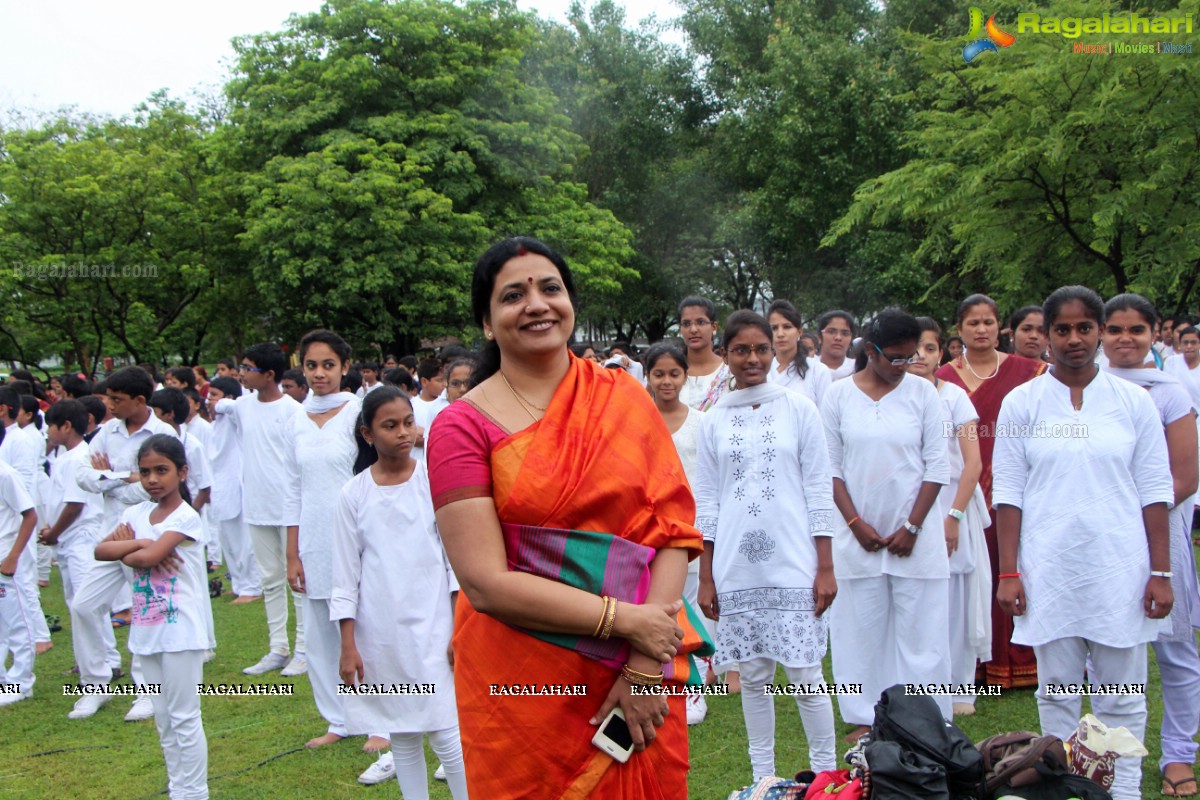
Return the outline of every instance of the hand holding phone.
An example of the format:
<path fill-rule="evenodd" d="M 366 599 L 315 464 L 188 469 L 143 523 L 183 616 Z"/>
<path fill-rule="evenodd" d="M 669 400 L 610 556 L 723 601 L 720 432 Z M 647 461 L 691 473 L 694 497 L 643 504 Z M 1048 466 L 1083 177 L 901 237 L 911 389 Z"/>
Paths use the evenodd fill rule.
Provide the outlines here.
<path fill-rule="evenodd" d="M 602 722 L 592 740 L 594 745 L 621 763 L 627 762 L 634 749 L 634 742 L 623 712 L 619 706 L 615 706 L 609 713 Z"/>

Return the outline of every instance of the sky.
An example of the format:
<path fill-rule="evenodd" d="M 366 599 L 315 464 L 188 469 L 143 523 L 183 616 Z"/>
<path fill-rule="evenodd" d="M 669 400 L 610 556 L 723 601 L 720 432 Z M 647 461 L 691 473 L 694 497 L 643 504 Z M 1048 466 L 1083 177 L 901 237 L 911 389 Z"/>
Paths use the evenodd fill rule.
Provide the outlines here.
<path fill-rule="evenodd" d="M 0 119 L 12 109 L 45 113 L 70 105 L 84 112 L 117 116 L 128 114 L 152 93 L 166 87 L 172 96 L 190 101 L 193 90 L 214 94 L 224 82 L 233 55 L 229 42 L 234 36 L 281 29 L 290 13 L 308 13 L 321 8 L 321 0 L 94 0 L 0 0 Z M 677 16 L 671 0 L 615 0 L 627 8 L 627 19 L 635 22 L 655 13 L 661 21 Z M 518 6 L 564 22 L 571 0 L 518 0 Z"/>

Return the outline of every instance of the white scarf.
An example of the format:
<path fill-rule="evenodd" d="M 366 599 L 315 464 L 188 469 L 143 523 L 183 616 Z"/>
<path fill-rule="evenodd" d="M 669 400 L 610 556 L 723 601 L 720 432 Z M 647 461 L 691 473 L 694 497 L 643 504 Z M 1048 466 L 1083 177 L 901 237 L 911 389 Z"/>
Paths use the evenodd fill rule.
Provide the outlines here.
<path fill-rule="evenodd" d="M 719 407 L 726 408 L 757 405 L 765 403 L 787 394 L 789 390 L 777 384 L 765 382 L 760 384 L 742 389 L 725 393 L 716 404 Z"/>
<path fill-rule="evenodd" d="M 315 392 L 310 391 L 303 403 L 305 411 L 312 414 L 322 414 L 340 407 L 346 403 L 356 399 L 356 395 L 349 392 L 337 392 L 324 395 L 316 395 Z"/>
<path fill-rule="evenodd" d="M 1114 376 L 1134 383 L 1145 388 L 1161 383 L 1168 383 L 1181 384 L 1175 376 L 1153 368 L 1139 368 L 1127 369 L 1108 366 L 1103 368 L 1104 371 Z"/>

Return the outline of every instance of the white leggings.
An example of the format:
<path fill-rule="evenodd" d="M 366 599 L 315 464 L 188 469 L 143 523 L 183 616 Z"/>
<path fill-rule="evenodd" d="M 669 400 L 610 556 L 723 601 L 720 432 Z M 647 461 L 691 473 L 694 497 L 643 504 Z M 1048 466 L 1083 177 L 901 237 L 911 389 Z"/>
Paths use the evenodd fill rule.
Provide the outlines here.
<path fill-rule="evenodd" d="M 775 716 L 774 697 L 764 693 L 764 687 L 773 682 L 776 671 L 776 661 L 765 657 L 738 663 L 741 676 L 741 702 L 749 743 L 749 753 L 754 780 L 775 775 L 774 747 L 775 737 Z M 827 694 L 803 696 L 798 694 L 795 698 L 809 747 L 810 770 L 818 772 L 836 769 L 835 731 L 831 699 Z M 785 665 L 785 671 L 791 684 L 825 684 L 820 665 L 809 667 L 789 667 Z"/>
<path fill-rule="evenodd" d="M 207 784 L 207 743 L 202 723 L 200 701 L 197 686 L 203 679 L 203 651 L 193 650 L 140 656 L 146 680 L 161 685 L 161 694 L 152 696 L 156 724 L 166 764 L 170 800 L 206 800 L 209 796 Z"/>
<path fill-rule="evenodd" d="M 424 754 L 422 733 L 392 733 L 390 739 L 396 774 L 403 800 L 428 800 L 428 775 Z M 448 786 L 454 800 L 467 800 L 468 796 L 463 758 L 458 725 L 451 728 L 429 732 L 430 745 L 444 768 Z"/>

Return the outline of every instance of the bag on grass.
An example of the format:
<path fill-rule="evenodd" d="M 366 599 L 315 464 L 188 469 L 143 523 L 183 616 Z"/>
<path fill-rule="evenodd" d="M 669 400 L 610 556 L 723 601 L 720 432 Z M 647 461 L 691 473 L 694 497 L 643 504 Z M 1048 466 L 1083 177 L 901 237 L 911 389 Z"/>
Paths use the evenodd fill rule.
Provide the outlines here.
<path fill-rule="evenodd" d="M 757 780 L 754 784 L 734 791 L 728 796 L 727 800 L 803 800 L 809 787 L 807 783 L 776 777 L 765 777 Z"/>
<path fill-rule="evenodd" d="M 916 754 L 942 767 L 950 798 L 979 798 L 983 790 L 983 758 L 972 742 L 960 729 L 944 720 L 935 701 L 927 695 L 907 695 L 904 686 L 897 684 L 884 691 L 875 707 L 875 717 L 871 732 L 872 743 L 895 742 L 905 750 Z M 877 765 L 871 758 L 868 745 L 868 762 L 873 781 Z"/>
<path fill-rule="evenodd" d="M 1017 731 L 995 735 L 984 740 L 978 745 L 983 761 L 986 796 L 1003 795 L 1002 789 L 1025 786 L 1042 781 L 1043 775 L 1036 770 L 1037 763 L 1045 763 L 1057 773 L 1065 773 L 1067 769 L 1067 756 L 1062 741 L 1056 736 L 1044 736 L 1028 731 Z"/>
<path fill-rule="evenodd" d="M 952 800 L 945 770 L 943 766 L 895 742 L 887 741 L 871 741 L 865 749 L 871 777 L 871 800 Z"/>
<path fill-rule="evenodd" d="M 816 774 L 807 792 L 804 796 L 804 800 L 863 800 L 864 794 L 862 780 L 858 778 L 852 778 L 850 770 L 829 770 Z"/>
<path fill-rule="evenodd" d="M 1068 766 L 1071 773 L 1088 778 L 1106 790 L 1112 787 L 1116 760 L 1120 757 L 1129 756 L 1145 757 L 1149 753 L 1132 733 L 1123 727 L 1109 728 L 1090 713 L 1081 719 L 1077 728 L 1067 740 Z"/>

